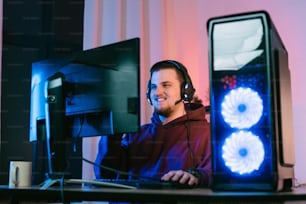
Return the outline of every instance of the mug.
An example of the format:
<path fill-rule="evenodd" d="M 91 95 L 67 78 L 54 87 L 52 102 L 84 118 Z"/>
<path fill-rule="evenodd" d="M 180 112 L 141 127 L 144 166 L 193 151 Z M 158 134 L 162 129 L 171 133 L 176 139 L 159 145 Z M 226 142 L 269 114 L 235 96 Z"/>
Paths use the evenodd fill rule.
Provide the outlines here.
<path fill-rule="evenodd" d="M 28 161 L 10 161 L 9 176 L 9 186 L 10 188 L 21 187 L 29 187 L 31 186 L 32 170 L 32 162 Z"/>

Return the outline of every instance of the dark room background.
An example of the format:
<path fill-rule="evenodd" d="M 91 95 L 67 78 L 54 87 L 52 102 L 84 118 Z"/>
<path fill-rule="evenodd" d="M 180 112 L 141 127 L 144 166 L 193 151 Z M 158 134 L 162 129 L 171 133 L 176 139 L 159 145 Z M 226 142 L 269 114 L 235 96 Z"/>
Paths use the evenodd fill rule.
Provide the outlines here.
<path fill-rule="evenodd" d="M 14 160 L 33 160 L 33 182 L 36 183 L 41 181 L 47 168 L 44 141 L 29 142 L 29 122 L 31 75 L 31 70 L 32 62 L 67 55 L 74 52 L 82 50 L 83 44 L 83 26 L 84 0 L 21 0 L 17 1 L 3 0 L 3 38 L 2 61 L 2 71 L 1 125 L 0 158 L 0 184 L 7 184 L 8 178 L 9 161 Z M 81 175 L 81 166 L 76 174 Z"/>

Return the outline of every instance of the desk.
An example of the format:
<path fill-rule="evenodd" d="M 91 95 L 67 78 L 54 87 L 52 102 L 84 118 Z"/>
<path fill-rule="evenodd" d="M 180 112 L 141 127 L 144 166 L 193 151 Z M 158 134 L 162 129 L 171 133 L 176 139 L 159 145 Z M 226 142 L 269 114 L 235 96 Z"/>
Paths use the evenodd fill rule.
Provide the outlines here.
<path fill-rule="evenodd" d="M 306 188 L 301 188 L 295 189 L 291 192 L 214 192 L 209 189 L 190 189 L 168 190 L 133 189 L 104 188 L 74 187 L 65 187 L 63 191 L 56 187 L 48 188 L 47 190 L 43 190 L 38 187 L 11 189 L 6 186 L 0 186 L 0 201 L 9 201 L 12 203 L 17 203 L 22 201 L 53 202 L 62 202 L 62 192 L 65 201 L 75 202 L 82 201 L 109 201 L 148 202 L 175 203 L 184 202 L 193 203 L 191 202 L 206 203 L 241 203 L 245 202 L 250 203 L 261 203 L 265 202 L 282 203 L 286 201 L 306 201 Z"/>

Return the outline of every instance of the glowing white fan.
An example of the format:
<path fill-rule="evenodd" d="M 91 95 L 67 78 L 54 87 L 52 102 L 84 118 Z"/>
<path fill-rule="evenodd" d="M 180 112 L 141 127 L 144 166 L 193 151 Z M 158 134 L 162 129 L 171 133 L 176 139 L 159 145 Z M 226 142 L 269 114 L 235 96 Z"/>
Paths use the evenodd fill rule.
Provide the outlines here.
<path fill-rule="evenodd" d="M 237 128 L 241 129 L 244 128 L 248 128 L 252 126 L 258 122 L 262 115 L 263 109 L 263 104 L 262 100 L 258 94 L 258 93 L 249 88 L 240 88 L 235 89 L 231 90 L 225 97 L 222 103 L 222 108 L 221 113 L 223 117 L 225 122 L 229 124 L 233 128 Z"/>
<path fill-rule="evenodd" d="M 264 148 L 261 140 L 256 136 L 250 132 L 243 131 L 239 131 L 230 135 L 226 140 L 222 148 L 222 157 L 224 160 L 225 164 L 231 171 L 236 173 L 243 174 L 250 173 L 255 170 L 258 170 L 260 166 L 264 159 Z"/>

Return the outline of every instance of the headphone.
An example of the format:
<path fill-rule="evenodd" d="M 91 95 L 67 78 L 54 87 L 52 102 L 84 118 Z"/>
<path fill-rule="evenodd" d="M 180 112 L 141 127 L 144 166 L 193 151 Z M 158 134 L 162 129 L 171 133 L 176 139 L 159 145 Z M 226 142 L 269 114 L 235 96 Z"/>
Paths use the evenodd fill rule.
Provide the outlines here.
<path fill-rule="evenodd" d="M 186 101 L 190 102 L 193 98 L 195 91 L 190 77 L 185 66 L 179 62 L 178 62 L 174 60 L 166 60 L 155 63 L 153 66 L 152 65 L 150 72 L 151 74 L 150 79 L 148 82 L 147 90 L 146 95 L 148 101 L 152 106 L 152 102 L 150 97 L 151 87 L 151 79 L 153 72 L 161 68 L 161 69 L 169 67 L 174 67 L 182 74 L 184 81 L 181 86 L 181 101 Z"/>

